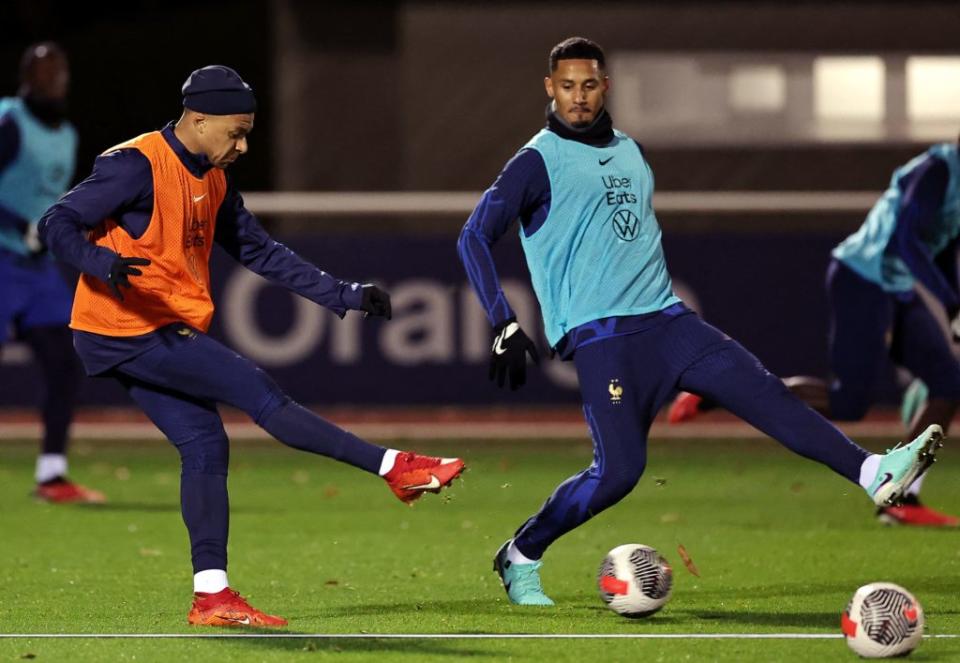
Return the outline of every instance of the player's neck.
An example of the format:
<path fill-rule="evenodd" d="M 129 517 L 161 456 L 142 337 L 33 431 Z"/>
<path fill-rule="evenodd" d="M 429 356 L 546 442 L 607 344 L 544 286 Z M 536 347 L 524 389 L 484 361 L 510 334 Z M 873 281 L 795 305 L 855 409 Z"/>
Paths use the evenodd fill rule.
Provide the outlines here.
<path fill-rule="evenodd" d="M 613 139 L 612 119 L 606 109 L 602 109 L 592 123 L 582 128 L 574 127 L 562 119 L 554 110 L 552 104 L 548 104 L 546 109 L 547 123 L 547 128 L 562 138 L 572 140 L 594 146 L 601 147 L 609 144 Z"/>
<path fill-rule="evenodd" d="M 179 140 L 186 150 L 195 155 L 201 154 L 202 150 L 198 139 L 192 133 L 188 127 L 181 120 L 176 123 L 173 130 L 175 137 Z"/>

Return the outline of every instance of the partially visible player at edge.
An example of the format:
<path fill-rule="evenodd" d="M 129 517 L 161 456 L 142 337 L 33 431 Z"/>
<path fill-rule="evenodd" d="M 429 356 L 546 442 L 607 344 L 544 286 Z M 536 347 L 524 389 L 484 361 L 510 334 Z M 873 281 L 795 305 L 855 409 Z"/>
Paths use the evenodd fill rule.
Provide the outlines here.
<path fill-rule="evenodd" d="M 535 346 L 519 326 L 499 284 L 490 248 L 519 217 L 521 241 L 541 309 L 548 341 L 561 358 L 575 361 L 585 415 L 595 448 L 592 466 L 565 481 L 495 554 L 494 565 L 513 604 L 552 605 L 542 588 L 539 575 L 542 555 L 555 540 L 628 495 L 645 470 L 647 433 L 656 413 L 677 388 L 708 395 L 796 453 L 818 461 L 864 489 L 877 505 L 897 501 L 913 480 L 927 469 L 943 435 L 934 425 L 909 444 L 879 456 L 862 449 L 793 395 L 743 347 L 703 321 L 673 294 L 661 246 L 660 231 L 652 206 L 653 176 L 642 150 L 630 137 L 615 129 L 603 103 L 609 85 L 602 48 L 587 39 L 574 37 L 557 44 L 549 55 L 547 124 L 507 164 L 491 188 L 486 191 L 461 233 L 458 248 L 469 278 L 494 328 L 490 377 L 515 389 L 524 383 L 528 353 L 536 360 Z"/>
<path fill-rule="evenodd" d="M 213 314 L 208 263 L 214 241 L 245 267 L 342 316 L 350 309 L 391 318 L 389 295 L 375 286 L 336 280 L 269 237 L 223 171 L 247 151 L 256 108 L 253 91 L 232 68 L 210 65 L 193 72 L 183 86 L 183 114 L 178 121 L 109 149 L 95 161 L 93 173 L 48 210 L 41 221 L 40 234 L 55 256 L 83 272 L 75 296 L 71 325 L 77 350 L 89 375 L 114 377 L 180 452 L 182 466 L 181 485 L 182 514 L 191 540 L 195 595 L 188 622 L 199 625 L 283 626 L 286 620 L 256 610 L 227 585 L 228 494 L 227 482 L 229 443 L 216 407 L 219 402 L 240 408 L 275 438 L 292 447 L 333 458 L 384 478 L 398 498 L 409 504 L 427 491 L 438 492 L 464 470 L 462 460 L 430 457 L 374 446 L 322 419 L 290 399 L 263 370 L 205 334 Z"/>
<path fill-rule="evenodd" d="M 52 503 L 101 502 L 104 494 L 73 482 L 68 477 L 67 451 L 68 437 L 81 373 L 68 327 L 73 294 L 37 237 L 37 226 L 42 214 L 67 190 L 75 170 L 77 132 L 65 116 L 70 74 L 68 57 L 56 43 L 44 42 L 28 46 L 20 61 L 20 86 L 16 97 L 0 98 L 0 350 L 6 341 L 11 324 L 19 338 L 28 344 L 43 373 L 45 392 L 42 408 L 44 431 L 35 472 L 35 497 Z"/>
<path fill-rule="evenodd" d="M 863 419 L 873 401 L 875 382 L 887 359 L 909 371 L 916 379 L 904 395 L 904 420 L 909 436 L 916 436 L 934 422 L 947 431 L 960 401 L 960 363 L 934 315 L 913 287 L 919 281 L 940 302 L 947 314 L 954 343 L 960 340 L 960 295 L 957 270 L 957 250 L 960 239 L 960 151 L 957 142 L 934 145 L 894 172 L 888 188 L 873 206 L 861 228 L 833 249 L 826 280 L 830 312 L 829 341 L 830 382 L 804 375 L 783 379 L 790 389 L 824 416 L 837 421 L 855 421 Z M 919 502 L 920 479 L 909 488 L 902 505 L 878 508 L 877 515 L 883 522 L 925 526 L 954 527 L 960 524 L 958 518 L 934 510 Z M 667 419 L 672 423 L 688 421 L 716 404 L 692 393 L 682 392 L 670 407 Z"/>

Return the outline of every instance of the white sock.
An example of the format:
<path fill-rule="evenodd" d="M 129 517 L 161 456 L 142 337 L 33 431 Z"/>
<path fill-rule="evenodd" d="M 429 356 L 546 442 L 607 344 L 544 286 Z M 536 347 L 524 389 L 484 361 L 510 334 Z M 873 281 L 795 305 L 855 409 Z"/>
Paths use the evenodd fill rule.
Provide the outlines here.
<path fill-rule="evenodd" d="M 923 481 L 927 474 L 923 474 L 919 476 L 907 490 L 907 494 L 915 496 L 919 494 Z"/>
<path fill-rule="evenodd" d="M 860 469 L 859 483 L 864 489 L 868 489 L 876 478 L 879 470 L 879 466 L 882 456 L 877 454 L 870 454 L 863 462 Z"/>
<path fill-rule="evenodd" d="M 198 572 L 194 576 L 194 592 L 213 593 L 219 592 L 228 587 L 227 575 L 225 570 L 213 569 Z"/>
<path fill-rule="evenodd" d="M 507 559 L 513 564 L 532 564 L 539 560 L 534 560 L 527 557 L 517 548 L 512 540 L 507 552 Z"/>
<path fill-rule="evenodd" d="M 399 451 L 392 449 L 387 449 L 382 459 L 379 471 L 379 475 L 382 476 L 386 475 L 393 467 Z"/>
<path fill-rule="evenodd" d="M 42 454 L 37 458 L 35 474 L 36 483 L 42 483 L 53 479 L 57 477 L 66 475 L 67 471 L 67 460 L 65 455 L 61 454 Z"/>

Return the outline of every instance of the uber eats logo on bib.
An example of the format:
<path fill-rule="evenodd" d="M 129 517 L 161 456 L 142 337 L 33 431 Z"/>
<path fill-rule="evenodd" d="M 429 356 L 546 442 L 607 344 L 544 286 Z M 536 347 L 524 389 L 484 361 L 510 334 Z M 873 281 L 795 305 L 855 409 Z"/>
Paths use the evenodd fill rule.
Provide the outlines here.
<path fill-rule="evenodd" d="M 617 237 L 625 241 L 633 241 L 639 234 L 640 220 L 635 213 L 623 205 L 637 203 L 637 197 L 632 191 L 632 183 L 630 178 L 611 175 L 602 177 L 602 182 L 605 190 L 604 195 L 604 201 L 608 207 L 616 208 L 611 217 L 611 224 Z"/>

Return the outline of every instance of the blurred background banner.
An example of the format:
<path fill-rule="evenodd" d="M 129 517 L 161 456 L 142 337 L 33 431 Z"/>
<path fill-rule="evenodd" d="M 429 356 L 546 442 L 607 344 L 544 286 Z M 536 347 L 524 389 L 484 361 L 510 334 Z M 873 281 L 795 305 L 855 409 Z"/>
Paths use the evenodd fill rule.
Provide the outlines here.
<path fill-rule="evenodd" d="M 486 377 L 491 331 L 457 260 L 454 236 L 387 233 L 281 237 L 291 248 L 340 278 L 368 277 L 392 292 L 394 315 L 392 322 L 364 318 L 352 311 L 343 321 L 318 306 L 271 284 L 218 253 L 213 270 L 218 306 L 212 333 L 268 371 L 295 399 L 315 404 L 460 404 L 577 402 L 576 378 L 572 363 L 548 359 L 530 373 L 531 387 L 513 393 L 495 388 Z M 774 373 L 826 375 L 827 315 L 823 281 L 830 249 L 842 237 L 835 233 L 770 233 L 692 232 L 680 230 L 665 234 L 665 249 L 678 294 L 708 320 L 750 348 Z M 495 250 L 507 294 L 525 327 L 538 330 L 542 355 L 549 357 L 519 242 L 512 237 Z M 21 346 L 0 368 L 0 402 L 26 406 L 35 400 L 39 381 Z M 126 404 L 126 397 L 108 380 L 91 380 L 83 393 L 85 403 Z M 892 394 L 892 378 L 883 388 Z"/>

